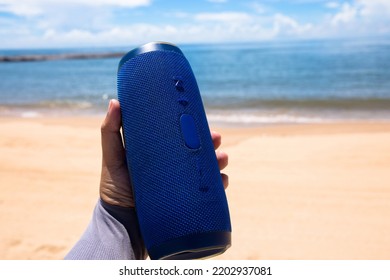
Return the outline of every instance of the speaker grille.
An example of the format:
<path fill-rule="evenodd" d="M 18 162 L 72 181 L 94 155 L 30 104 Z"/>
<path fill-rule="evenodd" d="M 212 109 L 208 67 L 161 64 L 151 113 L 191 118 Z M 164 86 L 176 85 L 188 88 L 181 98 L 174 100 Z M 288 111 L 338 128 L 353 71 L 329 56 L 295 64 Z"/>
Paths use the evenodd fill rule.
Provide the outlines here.
<path fill-rule="evenodd" d="M 147 249 L 178 237 L 205 232 L 224 231 L 231 231 L 228 207 L 210 134 L 198 87 L 190 65 L 183 55 L 172 51 L 155 51 L 139 55 L 126 62 L 121 68 L 118 74 L 118 96 L 121 106 L 127 161 L 135 195 L 137 213 L 143 238 Z M 183 113 L 192 115 L 195 121 L 201 144 L 200 148 L 194 150 L 187 148 L 180 129 L 180 117 Z"/>

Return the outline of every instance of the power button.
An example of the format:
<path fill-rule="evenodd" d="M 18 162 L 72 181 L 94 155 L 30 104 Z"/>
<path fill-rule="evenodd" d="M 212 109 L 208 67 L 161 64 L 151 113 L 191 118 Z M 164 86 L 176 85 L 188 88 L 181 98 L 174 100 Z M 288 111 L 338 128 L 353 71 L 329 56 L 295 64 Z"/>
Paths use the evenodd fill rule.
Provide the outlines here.
<path fill-rule="evenodd" d="M 191 149 L 198 149 L 200 146 L 200 141 L 195 122 L 194 118 L 191 115 L 187 114 L 182 114 L 180 118 L 181 131 L 185 142 L 186 146 Z"/>

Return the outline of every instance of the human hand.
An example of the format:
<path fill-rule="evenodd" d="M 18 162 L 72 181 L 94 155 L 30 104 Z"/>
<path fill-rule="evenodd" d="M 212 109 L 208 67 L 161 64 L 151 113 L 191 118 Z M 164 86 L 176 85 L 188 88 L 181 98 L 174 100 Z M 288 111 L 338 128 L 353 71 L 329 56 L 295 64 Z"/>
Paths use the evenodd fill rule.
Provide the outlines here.
<path fill-rule="evenodd" d="M 100 185 L 100 196 L 103 201 L 109 204 L 125 207 L 135 207 L 131 183 L 128 171 L 124 147 L 120 131 L 121 125 L 121 118 L 120 105 L 118 101 L 114 99 L 110 100 L 107 114 L 102 124 L 101 129 L 102 161 L 102 167 Z M 220 170 L 223 170 L 228 164 L 228 155 L 221 151 L 216 151 L 216 154 Z M 211 132 L 214 148 L 217 149 L 221 144 L 221 135 L 216 132 Z M 225 174 L 221 174 L 224 187 L 227 188 L 228 184 L 228 176 Z"/>

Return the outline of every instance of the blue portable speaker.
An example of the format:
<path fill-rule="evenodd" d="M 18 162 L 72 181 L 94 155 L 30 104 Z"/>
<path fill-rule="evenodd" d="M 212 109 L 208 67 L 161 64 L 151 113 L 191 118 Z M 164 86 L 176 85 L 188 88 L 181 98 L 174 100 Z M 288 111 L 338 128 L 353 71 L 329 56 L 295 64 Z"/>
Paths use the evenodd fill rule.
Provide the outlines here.
<path fill-rule="evenodd" d="M 187 60 L 179 48 L 169 43 L 156 42 L 144 45 L 129 52 L 121 60 L 118 68 L 117 87 L 122 116 L 123 133 L 128 167 L 133 187 L 136 210 L 142 237 L 151 259 L 193 259 L 204 258 L 220 254 L 227 250 L 231 243 L 231 226 L 227 201 L 203 105 L 195 77 Z"/>

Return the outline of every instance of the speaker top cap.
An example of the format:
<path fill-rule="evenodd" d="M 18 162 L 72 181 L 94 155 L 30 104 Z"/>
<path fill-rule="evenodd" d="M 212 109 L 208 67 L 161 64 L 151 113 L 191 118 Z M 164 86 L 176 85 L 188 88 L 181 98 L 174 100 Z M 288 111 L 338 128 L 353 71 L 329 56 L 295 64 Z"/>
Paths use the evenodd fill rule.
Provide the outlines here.
<path fill-rule="evenodd" d="M 175 45 L 167 42 L 151 42 L 134 49 L 130 51 L 125 55 L 122 58 L 119 63 L 118 69 L 118 73 L 119 71 L 123 64 L 124 64 L 131 59 L 141 54 L 149 52 L 161 50 L 170 51 L 176 52 L 183 55 L 182 51 Z"/>

